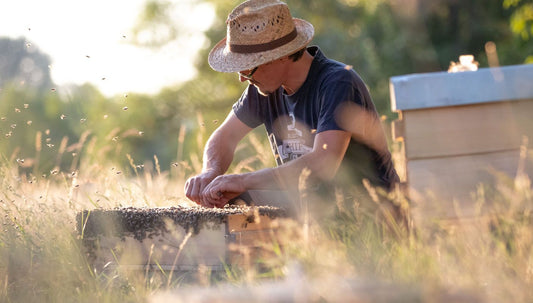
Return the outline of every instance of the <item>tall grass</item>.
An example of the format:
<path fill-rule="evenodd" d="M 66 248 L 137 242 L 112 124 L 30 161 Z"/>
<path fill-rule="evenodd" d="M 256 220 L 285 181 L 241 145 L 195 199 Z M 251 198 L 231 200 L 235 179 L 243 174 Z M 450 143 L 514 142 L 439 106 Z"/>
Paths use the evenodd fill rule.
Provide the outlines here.
<path fill-rule="evenodd" d="M 184 282 L 176 275 L 169 284 L 169 272 L 157 275 L 143 271 L 129 271 L 119 268 L 103 271 L 93 269 L 83 252 L 80 239 L 75 229 L 75 216 L 80 210 L 124 206 L 165 206 L 186 203 L 182 190 L 186 175 L 194 171 L 195 163 L 184 160 L 179 150 L 179 164 L 168 169 L 158 167 L 155 156 L 154 168 L 138 167 L 130 156 L 131 169 L 136 173 L 126 173 L 124 168 L 80 161 L 75 172 L 56 171 L 39 177 L 20 175 L 16 162 L 4 159 L 0 163 L 0 218 L 2 225 L 0 236 L 0 302 L 144 302 L 161 291 L 195 285 L 204 289 L 220 289 L 227 286 L 257 287 L 275 281 L 290 286 L 294 278 L 313 282 L 317 298 L 344 298 L 332 289 L 323 289 L 333 281 L 351 284 L 355 281 L 374 281 L 415 288 L 415 293 L 397 293 L 407 300 L 436 301 L 431 289 L 472 293 L 491 302 L 531 302 L 533 298 L 533 221 L 531 216 L 532 192 L 526 176 L 519 182 L 503 181 L 490 191 L 481 186 L 474 199 L 493 201 L 497 206 L 487 215 L 466 221 L 448 222 L 436 220 L 409 233 L 388 215 L 364 212 L 354 206 L 338 211 L 333 220 L 315 221 L 312 212 L 304 225 L 294 221 L 285 222 L 277 239 L 265 244 L 266 257 L 251 259 L 239 266 L 229 267 L 220 275 L 200 270 L 197 282 Z M 236 163 L 232 169 L 240 172 L 253 169 L 255 165 L 267 165 L 270 160 L 261 155 L 268 154 L 269 147 L 252 136 L 240 149 L 255 149 L 259 156 Z"/>

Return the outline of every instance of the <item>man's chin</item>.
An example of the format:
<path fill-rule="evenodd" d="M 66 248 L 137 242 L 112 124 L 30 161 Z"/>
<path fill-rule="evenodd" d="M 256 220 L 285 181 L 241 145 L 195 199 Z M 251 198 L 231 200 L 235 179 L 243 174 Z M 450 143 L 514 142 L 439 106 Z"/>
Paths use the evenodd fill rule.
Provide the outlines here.
<path fill-rule="evenodd" d="M 263 96 L 267 96 L 271 94 L 273 93 L 270 91 L 265 91 L 260 87 L 256 84 L 258 83 L 252 83 L 256 88 L 259 94 Z"/>
<path fill-rule="evenodd" d="M 271 94 L 271 92 L 262 90 L 260 87 L 256 86 L 258 93 L 263 96 L 267 96 Z"/>
<path fill-rule="evenodd" d="M 259 94 L 263 96 L 267 96 L 271 93 L 267 92 L 263 92 L 262 90 L 258 89 Z"/>

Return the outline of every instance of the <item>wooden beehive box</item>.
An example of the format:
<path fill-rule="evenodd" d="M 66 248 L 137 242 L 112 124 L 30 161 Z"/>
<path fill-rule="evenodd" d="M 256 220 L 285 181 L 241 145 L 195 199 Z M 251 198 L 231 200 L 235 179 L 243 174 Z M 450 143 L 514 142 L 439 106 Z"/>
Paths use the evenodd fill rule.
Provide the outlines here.
<path fill-rule="evenodd" d="M 443 72 L 397 76 L 391 78 L 390 82 L 392 110 L 399 112 L 399 120 L 394 123 L 393 137 L 397 140 L 403 140 L 408 190 L 409 195 L 416 206 L 413 210 L 414 220 L 423 218 L 469 216 L 478 214 L 472 195 L 480 184 L 493 186 L 499 181 L 496 172 L 514 178 L 519 172 L 533 176 L 532 160 L 527 158 L 527 141 L 533 141 L 533 65 L 517 65 L 497 68 L 482 68 L 476 71 L 453 73 Z M 454 203 L 459 206 L 460 214 L 456 210 Z"/>
<path fill-rule="evenodd" d="M 225 265 L 238 264 L 260 256 L 261 246 L 272 241 L 278 227 L 278 219 L 286 217 L 282 209 L 266 206 L 234 206 L 216 209 L 177 206 L 161 208 L 119 208 L 107 210 L 100 209 L 81 211 L 77 216 L 77 229 L 91 264 L 98 270 L 120 266 L 127 269 L 189 271 L 197 271 L 200 267 L 214 271 L 223 270 Z"/>

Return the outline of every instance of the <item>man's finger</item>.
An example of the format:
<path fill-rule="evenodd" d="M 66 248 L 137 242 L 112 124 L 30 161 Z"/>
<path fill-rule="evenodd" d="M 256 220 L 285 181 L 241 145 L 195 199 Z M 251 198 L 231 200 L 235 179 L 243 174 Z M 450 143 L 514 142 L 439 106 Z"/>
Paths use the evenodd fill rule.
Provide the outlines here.
<path fill-rule="evenodd" d="M 190 192 L 187 193 L 189 198 L 194 201 L 198 203 L 200 201 L 201 195 L 201 183 L 196 181 L 194 181 L 193 183 L 192 181 L 192 186 L 190 186 Z"/>

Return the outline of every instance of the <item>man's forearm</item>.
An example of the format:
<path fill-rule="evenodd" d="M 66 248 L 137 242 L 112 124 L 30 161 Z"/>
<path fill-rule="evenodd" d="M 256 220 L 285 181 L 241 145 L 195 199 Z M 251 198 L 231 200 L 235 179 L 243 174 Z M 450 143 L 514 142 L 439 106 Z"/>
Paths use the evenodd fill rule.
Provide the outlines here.
<path fill-rule="evenodd" d="M 230 165 L 233 160 L 234 149 L 228 146 L 222 142 L 222 138 L 215 133 L 208 141 L 205 148 L 203 155 L 203 165 L 202 172 L 211 172 L 215 175 L 221 175 L 225 173 L 228 169 Z"/>
<path fill-rule="evenodd" d="M 300 176 L 305 169 L 309 169 L 311 182 L 318 181 L 326 181 L 332 179 L 335 175 L 339 167 L 350 139 L 350 134 L 342 131 L 328 131 L 317 135 L 313 151 L 289 162 L 274 168 L 269 168 L 244 174 L 242 180 L 244 186 L 248 189 L 272 189 L 276 188 L 285 189 L 298 189 Z"/>
<path fill-rule="evenodd" d="M 211 172 L 216 176 L 224 174 L 227 171 L 233 160 L 235 150 L 237 145 L 240 141 L 251 129 L 239 120 L 232 111 L 231 111 L 220 127 L 216 129 L 210 137 L 206 144 L 203 155 L 203 172 Z"/>
<path fill-rule="evenodd" d="M 242 181 L 247 189 L 276 189 L 285 190 L 289 189 L 294 190 L 298 189 L 300 177 L 305 169 L 308 169 L 310 173 L 310 177 L 309 181 L 325 179 L 329 179 L 330 173 L 325 173 L 324 168 L 330 168 L 335 166 L 325 157 L 315 157 L 311 154 L 293 160 L 283 165 L 277 167 L 264 169 L 248 173 L 242 174 Z"/>

